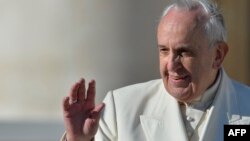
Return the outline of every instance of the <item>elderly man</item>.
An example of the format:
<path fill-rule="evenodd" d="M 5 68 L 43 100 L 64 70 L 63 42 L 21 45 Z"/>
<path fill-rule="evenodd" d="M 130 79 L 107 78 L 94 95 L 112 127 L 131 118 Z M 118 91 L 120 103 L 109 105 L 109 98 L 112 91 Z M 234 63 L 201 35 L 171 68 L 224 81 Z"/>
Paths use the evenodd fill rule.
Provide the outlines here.
<path fill-rule="evenodd" d="M 177 1 L 166 8 L 158 26 L 157 34 L 159 54 L 161 79 L 133 85 L 111 91 L 107 95 L 102 104 L 98 105 L 94 105 L 95 89 L 95 81 L 91 81 L 86 91 L 84 79 L 81 80 L 74 85 L 69 95 L 63 100 L 64 118 L 66 132 L 62 140 L 73 141 L 88 141 L 92 140 L 101 141 L 223 141 L 223 126 L 226 124 L 250 124 L 250 105 L 248 101 L 250 98 L 250 89 L 246 86 L 230 79 L 221 66 L 224 59 L 228 51 L 228 47 L 226 43 L 226 31 L 222 15 L 215 6 L 207 1 L 191 0 Z"/>

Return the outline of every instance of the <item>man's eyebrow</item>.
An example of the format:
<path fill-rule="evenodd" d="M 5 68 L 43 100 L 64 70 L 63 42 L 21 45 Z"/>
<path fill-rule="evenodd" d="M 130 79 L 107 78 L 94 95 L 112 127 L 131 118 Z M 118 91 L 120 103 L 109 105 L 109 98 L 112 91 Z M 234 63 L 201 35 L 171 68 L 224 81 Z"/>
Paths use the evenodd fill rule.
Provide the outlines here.
<path fill-rule="evenodd" d="M 180 45 L 175 48 L 177 49 L 181 49 L 192 50 L 190 45 Z M 167 46 L 163 45 L 157 45 L 158 48 L 169 48 Z"/>
<path fill-rule="evenodd" d="M 164 45 L 157 45 L 158 48 L 168 48 Z"/>
<path fill-rule="evenodd" d="M 179 49 L 189 50 L 193 50 L 191 45 L 183 44 L 176 47 L 177 51 Z"/>

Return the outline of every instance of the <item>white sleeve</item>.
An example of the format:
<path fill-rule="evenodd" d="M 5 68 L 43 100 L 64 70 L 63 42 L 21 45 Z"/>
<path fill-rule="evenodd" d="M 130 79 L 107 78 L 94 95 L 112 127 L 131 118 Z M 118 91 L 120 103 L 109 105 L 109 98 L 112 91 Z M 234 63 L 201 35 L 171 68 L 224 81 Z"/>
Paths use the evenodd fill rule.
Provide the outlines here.
<path fill-rule="evenodd" d="M 103 102 L 105 103 L 104 111 L 102 112 L 101 117 L 99 123 L 99 127 L 97 133 L 95 137 L 95 141 L 117 141 L 117 125 L 116 114 L 116 110 L 114 98 L 113 93 L 112 91 L 111 91 L 107 93 L 106 97 L 105 97 Z"/>

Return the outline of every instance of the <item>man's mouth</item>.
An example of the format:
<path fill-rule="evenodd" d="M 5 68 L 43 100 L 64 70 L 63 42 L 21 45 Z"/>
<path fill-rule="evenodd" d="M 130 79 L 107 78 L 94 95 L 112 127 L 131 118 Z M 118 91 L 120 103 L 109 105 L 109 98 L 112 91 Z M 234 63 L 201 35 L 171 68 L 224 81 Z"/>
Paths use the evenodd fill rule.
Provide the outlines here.
<path fill-rule="evenodd" d="M 189 76 L 187 75 L 168 75 L 169 78 L 175 80 L 185 79 Z"/>
<path fill-rule="evenodd" d="M 179 87 L 185 86 L 186 86 L 186 85 L 190 80 L 190 76 L 188 75 L 169 75 L 168 78 L 169 83 L 173 84 L 175 86 L 179 86 L 177 87 L 181 86 Z"/>
<path fill-rule="evenodd" d="M 186 76 L 170 76 L 168 77 L 175 80 L 179 80 L 184 79 L 188 77 L 188 75 L 184 75 Z"/>

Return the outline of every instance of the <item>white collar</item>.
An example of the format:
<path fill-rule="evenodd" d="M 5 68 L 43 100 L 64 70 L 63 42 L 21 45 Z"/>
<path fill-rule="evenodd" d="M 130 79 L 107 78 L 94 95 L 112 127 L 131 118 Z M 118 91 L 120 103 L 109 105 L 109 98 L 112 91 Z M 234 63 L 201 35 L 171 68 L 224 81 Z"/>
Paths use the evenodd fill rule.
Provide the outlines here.
<path fill-rule="evenodd" d="M 214 84 L 209 88 L 205 91 L 205 93 L 192 102 L 190 103 L 183 103 L 188 107 L 190 107 L 201 110 L 203 111 L 209 107 L 214 99 L 215 96 L 221 80 L 221 70 L 218 71 L 218 76 Z"/>

